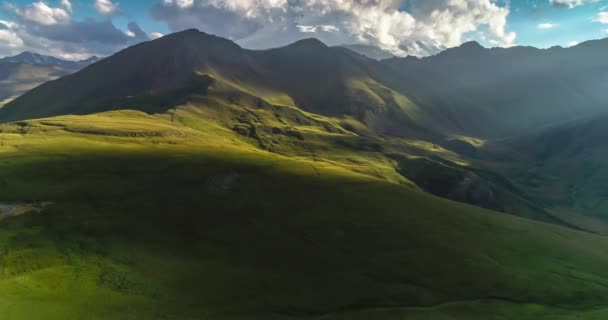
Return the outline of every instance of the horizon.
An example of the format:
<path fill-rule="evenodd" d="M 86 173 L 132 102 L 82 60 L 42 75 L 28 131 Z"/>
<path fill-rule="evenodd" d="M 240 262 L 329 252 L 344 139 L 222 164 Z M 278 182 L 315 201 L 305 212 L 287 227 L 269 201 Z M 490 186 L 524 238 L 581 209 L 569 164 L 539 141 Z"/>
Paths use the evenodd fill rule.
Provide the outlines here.
<path fill-rule="evenodd" d="M 406 0 L 348 1 L 333 1 L 304 0 L 289 2 L 282 0 L 269 0 L 250 2 L 227 0 L 210 1 L 202 0 L 145 0 L 131 1 L 99 0 L 8 0 L 0 10 L 0 57 L 12 56 L 25 50 L 69 60 L 81 60 L 93 56 L 107 56 L 137 43 L 191 28 L 232 40 L 247 49 L 265 49 L 284 46 L 301 39 L 315 37 L 330 46 L 365 45 L 379 48 L 397 56 L 427 56 L 469 41 L 476 41 L 485 47 L 531 46 L 541 49 L 557 46 L 568 47 L 589 40 L 605 38 L 608 33 L 608 8 L 606 0 L 468 0 L 459 2 Z"/>
<path fill-rule="evenodd" d="M 422 58 L 434 56 L 447 50 L 460 47 L 470 43 L 474 43 L 485 49 L 505 49 L 521 47 L 533 48 L 539 50 L 549 50 L 555 48 L 561 48 L 565 49 L 575 47 L 589 42 L 605 40 L 608 39 L 608 37 L 604 37 L 602 38 L 586 40 L 569 46 L 556 45 L 549 47 L 540 47 L 529 45 L 515 45 L 508 47 L 502 47 L 498 46 L 492 47 L 485 46 L 477 40 L 470 40 L 462 43 L 457 46 L 443 49 L 427 56 L 394 56 L 386 59 L 397 58 L 402 58 L 413 57 Z M 329 45 L 319 38 L 313 37 L 310 37 L 297 40 L 282 46 L 262 49 L 252 49 L 241 46 L 243 49 L 255 51 L 262 51 L 285 47 L 301 41 L 309 40 L 313 39 L 319 41 L 329 47 L 342 47 L 354 52 L 361 54 L 369 58 L 373 59 L 375 58 L 350 48 L 348 47 L 351 46 L 361 45 L 378 49 L 382 49 L 371 45 L 359 44 L 351 44 Z M 106 56 L 101 56 L 93 55 L 86 58 L 77 59 L 63 58 L 59 56 L 50 55 L 43 52 L 38 52 L 30 50 L 26 50 L 12 55 L 0 56 L 0 59 L 14 57 L 28 53 L 55 58 L 67 61 L 79 62 L 95 58 L 102 59 L 113 55 L 132 46 L 130 46 L 112 53 Z M 195 28 L 173 32 L 163 36 L 168 36 L 179 33 L 194 30 L 201 33 L 231 41 L 240 46 L 237 42 L 214 34 L 211 34 Z M 156 39 L 145 40 L 144 42 L 158 40 Z M 378 60 L 385 60 L 383 59 L 375 59 Z"/>

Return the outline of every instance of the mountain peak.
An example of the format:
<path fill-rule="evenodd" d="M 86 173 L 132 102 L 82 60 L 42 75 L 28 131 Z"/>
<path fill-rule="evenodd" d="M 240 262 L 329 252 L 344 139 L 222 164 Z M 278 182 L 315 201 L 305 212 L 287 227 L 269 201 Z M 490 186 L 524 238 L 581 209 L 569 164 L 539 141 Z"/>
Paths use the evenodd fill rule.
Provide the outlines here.
<path fill-rule="evenodd" d="M 463 57 L 476 56 L 485 52 L 488 50 L 476 41 L 470 41 L 464 43 L 457 47 L 453 47 L 439 53 L 438 56 L 447 57 Z"/>
<path fill-rule="evenodd" d="M 187 29 L 180 32 L 182 33 L 205 33 L 195 28 L 191 28 L 189 29 Z"/>
<path fill-rule="evenodd" d="M 190 46 L 198 46 L 203 45 L 209 48 L 213 47 L 233 50 L 236 49 L 240 49 L 240 46 L 232 40 L 206 33 L 197 29 L 188 29 L 183 31 L 177 32 L 148 42 L 148 43 L 165 44 L 169 44 L 169 46 L 186 46 L 185 50 L 190 50 L 194 48 Z"/>
<path fill-rule="evenodd" d="M 288 46 L 289 47 L 316 48 L 328 48 L 328 46 L 324 43 L 316 38 L 306 38 L 295 42 Z"/>
<path fill-rule="evenodd" d="M 482 50 L 486 48 L 484 47 L 476 41 L 469 41 L 460 45 L 459 48 L 463 49 L 474 50 Z"/>
<path fill-rule="evenodd" d="M 50 56 L 43 55 L 29 51 L 25 51 L 21 53 L 14 56 L 11 56 L 0 59 L 0 62 L 18 63 L 22 63 L 36 65 L 46 65 L 44 64 L 52 65 L 56 65 L 66 61 Z"/>

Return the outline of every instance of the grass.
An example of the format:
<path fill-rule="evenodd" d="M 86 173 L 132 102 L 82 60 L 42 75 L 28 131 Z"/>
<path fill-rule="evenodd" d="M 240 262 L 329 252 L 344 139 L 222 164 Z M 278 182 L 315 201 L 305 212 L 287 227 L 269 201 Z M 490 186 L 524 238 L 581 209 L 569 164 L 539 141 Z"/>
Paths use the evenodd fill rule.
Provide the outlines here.
<path fill-rule="evenodd" d="M 171 123 L 169 115 L 153 116 L 127 111 L 85 116 L 66 116 L 0 126 L 0 202 L 47 201 L 54 204 L 41 212 L 0 220 L 0 313 L 6 319 L 440 319 L 571 319 L 600 319 L 608 298 L 606 238 L 456 203 L 419 192 L 413 186 L 357 170 L 353 165 L 338 158 L 320 161 L 308 156 L 292 157 L 259 149 L 253 142 L 222 126 L 207 125 L 193 114 L 213 110 L 194 107 L 176 110 Z M 332 135 L 322 130 L 304 138 L 313 142 L 315 135 Z"/>

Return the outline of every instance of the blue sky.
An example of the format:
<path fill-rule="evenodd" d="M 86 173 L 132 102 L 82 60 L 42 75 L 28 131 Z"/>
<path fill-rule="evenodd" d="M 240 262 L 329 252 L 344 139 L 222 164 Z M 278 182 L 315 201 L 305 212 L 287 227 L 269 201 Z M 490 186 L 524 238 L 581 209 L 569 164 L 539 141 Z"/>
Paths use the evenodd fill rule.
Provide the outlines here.
<path fill-rule="evenodd" d="M 608 1 L 591 2 L 571 8 L 557 7 L 551 5 L 549 1 L 537 0 L 515 0 L 511 2 L 511 8 L 508 21 L 509 23 L 509 29 L 517 33 L 517 44 L 528 45 L 545 48 L 557 45 L 565 46 L 572 42 L 581 42 L 587 40 L 607 37 L 608 24 L 603 24 L 595 21 L 597 16 L 601 9 L 608 5 Z M 539 24 L 553 24 L 554 26 L 548 29 L 539 29 Z"/>
<path fill-rule="evenodd" d="M 107 55 L 130 45 L 176 31 L 193 28 L 227 37 L 246 47 L 258 49 L 283 45 L 307 37 L 316 37 L 331 45 L 359 43 L 377 46 L 401 55 L 427 55 L 446 47 L 456 46 L 465 41 L 476 40 L 487 46 L 529 45 L 544 48 L 556 45 L 567 46 L 587 40 L 608 37 L 608 0 L 375 0 L 371 1 L 351 0 L 108 0 L 4 0 L 0 14 L 0 56 L 27 50 L 75 59 L 96 55 Z M 606 12 L 604 19 L 600 19 L 599 12 Z"/>

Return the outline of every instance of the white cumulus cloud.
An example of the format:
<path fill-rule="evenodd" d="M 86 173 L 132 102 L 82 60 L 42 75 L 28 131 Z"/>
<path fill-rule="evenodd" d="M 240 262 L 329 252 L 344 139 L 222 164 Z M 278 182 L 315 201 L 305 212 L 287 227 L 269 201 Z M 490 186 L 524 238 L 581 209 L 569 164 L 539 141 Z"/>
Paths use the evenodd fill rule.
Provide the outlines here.
<path fill-rule="evenodd" d="M 326 25 L 310 26 L 298 25 L 296 26 L 300 32 L 307 33 L 315 33 L 320 31 L 327 32 L 336 32 L 340 29 L 332 25 Z"/>
<path fill-rule="evenodd" d="M 24 45 L 23 40 L 19 36 L 13 29 L 15 28 L 15 24 L 7 21 L 0 20 L 0 50 L 5 50 L 12 53 L 19 49 Z"/>
<path fill-rule="evenodd" d="M 17 7 L 9 3 L 5 5 L 18 16 L 25 20 L 41 25 L 53 25 L 66 23 L 69 21 L 70 17 L 69 13 L 63 8 L 53 8 L 42 1 L 38 1 L 24 7 Z"/>
<path fill-rule="evenodd" d="M 61 7 L 62 7 L 69 12 L 71 12 L 73 11 L 72 2 L 71 4 L 70 0 L 61 0 L 60 3 Z"/>
<path fill-rule="evenodd" d="M 603 24 L 608 24 L 608 12 L 604 11 L 603 12 L 599 12 L 596 17 L 595 21 L 596 21 Z"/>
<path fill-rule="evenodd" d="M 118 4 L 113 2 L 109 0 L 95 0 L 94 5 L 94 7 L 100 14 L 105 15 L 112 15 L 118 13 L 120 9 Z"/>
<path fill-rule="evenodd" d="M 232 39 L 244 46 L 254 48 L 265 48 L 283 45 L 307 37 L 311 34 L 330 45 L 358 43 L 377 46 L 401 55 L 411 54 L 424 55 L 431 53 L 430 48 L 457 46 L 473 34 L 482 34 L 486 43 L 501 46 L 514 45 L 516 34 L 507 30 L 507 18 L 511 9 L 506 5 L 500 5 L 494 0 L 226 0 L 159 0 L 152 10 L 152 14 L 155 19 L 166 22 L 172 31 L 194 28 Z"/>
<path fill-rule="evenodd" d="M 110 19 L 97 20 L 92 18 L 87 18 L 80 20 L 74 19 L 71 9 L 72 1 L 56 1 L 56 7 L 50 2 L 36 1 L 25 5 L 17 5 L 6 1 L 4 5 L 5 12 L 10 21 L 0 20 L 0 56 L 17 53 L 26 50 L 67 58 L 87 58 L 92 55 L 98 55 L 102 56 L 114 53 L 119 50 L 142 41 L 148 40 L 153 37 L 141 29 L 137 23 L 133 22 L 128 23 L 126 31 L 116 27 Z"/>

